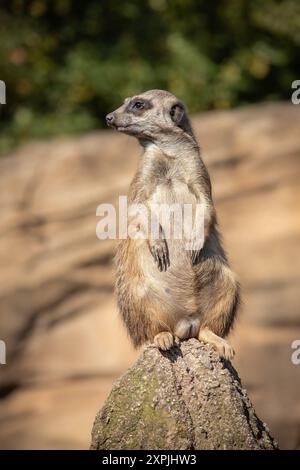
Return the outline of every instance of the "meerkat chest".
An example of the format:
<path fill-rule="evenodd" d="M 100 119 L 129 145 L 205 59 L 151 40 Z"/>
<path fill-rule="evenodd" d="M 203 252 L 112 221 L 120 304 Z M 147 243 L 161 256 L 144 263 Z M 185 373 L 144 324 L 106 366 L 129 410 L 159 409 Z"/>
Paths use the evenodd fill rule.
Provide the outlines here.
<path fill-rule="evenodd" d="M 153 145 L 148 147 L 144 161 L 143 172 L 142 170 L 143 179 L 150 189 L 150 202 L 163 204 L 164 203 L 194 203 L 196 200 L 195 196 L 191 190 L 190 182 L 193 172 L 193 168 L 190 167 L 191 163 L 184 162 L 183 159 L 168 158 L 164 155 Z"/>
<path fill-rule="evenodd" d="M 151 197 L 151 202 L 156 203 L 168 203 L 166 204 L 177 203 L 181 204 L 190 203 L 195 203 L 196 199 L 194 195 L 191 191 L 188 183 L 188 179 L 184 173 L 184 172 L 177 168 L 171 168 L 166 169 L 166 172 L 158 177 L 155 185 L 153 193 Z"/>

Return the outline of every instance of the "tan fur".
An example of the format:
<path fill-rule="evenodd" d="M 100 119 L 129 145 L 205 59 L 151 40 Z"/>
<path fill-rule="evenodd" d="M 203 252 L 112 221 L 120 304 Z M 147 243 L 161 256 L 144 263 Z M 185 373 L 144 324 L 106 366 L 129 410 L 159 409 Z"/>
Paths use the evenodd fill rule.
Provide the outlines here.
<path fill-rule="evenodd" d="M 117 274 L 116 290 L 119 308 L 134 345 L 138 346 L 148 341 L 154 341 L 162 350 L 171 347 L 175 336 L 181 339 L 196 337 L 213 345 L 223 357 L 232 357 L 233 350 L 223 338 L 227 336 L 233 324 L 239 300 L 239 286 L 234 275 L 230 269 L 218 234 L 215 210 L 212 199 L 210 178 L 201 157 L 184 105 L 173 94 L 160 90 L 153 90 L 131 98 L 127 98 L 124 104 L 113 113 L 107 117 L 109 125 L 138 138 L 144 149 L 138 169 L 129 189 L 129 202 L 142 203 L 149 207 L 154 203 L 193 203 L 202 202 L 205 206 L 204 245 L 195 251 L 187 251 L 184 247 L 184 240 L 164 239 L 164 229 L 160 227 L 161 239 L 135 240 L 128 238 L 119 242 L 116 258 Z M 134 109 L 137 101 L 143 104 L 142 109 Z M 141 228 L 146 222 L 139 220 Z"/>

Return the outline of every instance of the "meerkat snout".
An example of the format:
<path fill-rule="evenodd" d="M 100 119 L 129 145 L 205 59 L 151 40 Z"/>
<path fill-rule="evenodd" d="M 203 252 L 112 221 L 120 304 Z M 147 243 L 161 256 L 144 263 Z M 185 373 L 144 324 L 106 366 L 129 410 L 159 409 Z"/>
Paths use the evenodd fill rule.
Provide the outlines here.
<path fill-rule="evenodd" d="M 111 113 L 107 115 L 106 116 L 106 122 L 108 126 L 109 126 L 113 125 L 114 119 L 114 115 L 115 114 Z"/>

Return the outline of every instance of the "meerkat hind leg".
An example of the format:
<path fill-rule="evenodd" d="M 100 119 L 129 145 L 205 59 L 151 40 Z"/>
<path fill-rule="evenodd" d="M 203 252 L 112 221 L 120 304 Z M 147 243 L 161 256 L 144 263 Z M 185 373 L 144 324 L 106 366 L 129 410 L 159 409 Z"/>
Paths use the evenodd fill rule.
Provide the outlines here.
<path fill-rule="evenodd" d="M 154 344 L 160 349 L 165 351 L 170 349 L 174 344 L 174 337 L 171 332 L 165 331 L 157 334 L 156 335 L 154 338 Z"/>
<path fill-rule="evenodd" d="M 205 328 L 200 329 L 198 337 L 199 340 L 204 342 L 210 344 L 216 349 L 220 356 L 230 360 L 234 357 L 235 353 L 235 352 L 231 345 L 223 338 L 222 338 L 214 333 L 207 327 Z"/>

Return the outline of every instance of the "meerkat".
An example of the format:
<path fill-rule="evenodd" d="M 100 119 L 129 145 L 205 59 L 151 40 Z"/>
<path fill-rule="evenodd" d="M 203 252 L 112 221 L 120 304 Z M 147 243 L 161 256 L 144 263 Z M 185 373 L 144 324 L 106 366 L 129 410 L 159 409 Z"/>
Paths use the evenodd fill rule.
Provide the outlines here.
<path fill-rule="evenodd" d="M 210 178 L 203 160 L 184 104 L 171 93 L 161 90 L 151 90 L 136 96 L 126 98 L 122 106 L 106 116 L 107 124 L 119 131 L 137 138 L 144 150 L 129 190 L 128 199 L 130 203 L 143 204 L 148 208 L 153 203 L 203 204 L 204 210 L 204 238 L 195 250 L 187 250 L 182 239 L 165 238 L 164 227 L 159 226 L 159 237 L 135 238 L 128 237 L 119 241 L 116 256 L 116 291 L 119 310 L 135 347 L 151 341 L 161 350 L 168 350 L 174 345 L 174 341 L 195 338 L 212 345 L 222 358 L 231 359 L 234 355 L 234 350 L 225 338 L 233 326 L 239 302 L 239 283 L 230 268 L 218 233 L 216 213 L 213 201 Z"/>

